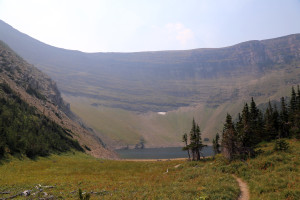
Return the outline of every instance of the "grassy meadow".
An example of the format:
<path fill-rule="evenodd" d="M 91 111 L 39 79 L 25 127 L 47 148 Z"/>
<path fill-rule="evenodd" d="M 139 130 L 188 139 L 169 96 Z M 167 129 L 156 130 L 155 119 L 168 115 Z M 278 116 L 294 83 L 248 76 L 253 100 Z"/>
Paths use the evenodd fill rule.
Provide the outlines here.
<path fill-rule="evenodd" d="M 244 162 L 240 161 L 234 161 L 229 163 L 220 156 L 216 159 L 216 163 L 213 167 L 217 170 L 222 172 L 235 174 L 249 184 L 250 196 L 252 200 L 296 200 L 300 199 L 300 140 L 288 140 L 290 148 L 285 152 L 274 152 L 274 142 L 270 143 L 262 143 L 259 148 L 264 152 L 253 159 L 250 159 Z"/>
<path fill-rule="evenodd" d="M 21 160 L 14 158 L 9 162 L 3 162 L 0 166 L 0 191 L 10 191 L 12 194 L 0 195 L 0 199 L 26 190 L 32 190 L 36 192 L 35 186 L 39 184 L 43 186 L 54 186 L 54 188 L 45 188 L 44 191 L 49 195 L 53 195 L 59 199 L 78 199 L 78 189 L 88 192 L 92 191 L 98 194 L 91 194 L 91 199 L 189 199 L 235 199 L 239 193 L 238 185 L 230 174 L 223 173 L 212 168 L 213 162 L 211 161 L 202 162 L 170 161 L 137 162 L 129 161 L 116 161 L 96 159 L 85 154 L 76 152 L 62 155 L 53 155 L 47 158 L 40 158 L 37 160 L 31 160 L 27 159 Z M 40 193 L 35 196 L 31 195 L 28 199 L 37 197 L 39 195 L 44 196 Z M 26 197 L 20 197 L 21 200 Z"/>
<path fill-rule="evenodd" d="M 35 186 L 39 184 L 43 186 L 54 186 L 54 188 L 45 188 L 44 191 L 49 195 L 53 195 L 59 199 L 78 199 L 78 189 L 80 188 L 86 192 L 93 192 L 90 199 L 185 199 L 194 200 L 198 199 L 207 200 L 215 200 L 220 199 L 227 200 L 236 199 L 239 194 L 239 187 L 232 175 L 233 173 L 248 183 L 250 191 L 250 196 L 251 200 L 263 199 L 266 200 L 296 200 L 300 198 L 300 181 L 299 177 L 300 167 L 300 142 L 295 140 L 287 140 L 291 148 L 286 152 L 277 152 L 273 151 L 274 143 L 262 143 L 259 148 L 264 152 L 255 158 L 244 161 L 234 161 L 230 163 L 221 156 L 217 156 L 216 159 L 209 158 L 198 162 L 189 162 L 182 160 L 160 161 L 142 161 L 138 162 L 130 161 L 118 161 L 97 159 L 89 156 L 83 153 L 74 152 L 58 155 L 53 155 L 47 158 L 40 158 L 36 160 L 11 158 L 9 161 L 2 161 L 0 168 L 0 191 L 10 191 L 10 194 L 0 194 L 0 199 L 29 189 L 36 193 Z M 31 195 L 28 199 L 36 198 L 38 195 L 43 196 L 42 192 L 35 195 Z"/>

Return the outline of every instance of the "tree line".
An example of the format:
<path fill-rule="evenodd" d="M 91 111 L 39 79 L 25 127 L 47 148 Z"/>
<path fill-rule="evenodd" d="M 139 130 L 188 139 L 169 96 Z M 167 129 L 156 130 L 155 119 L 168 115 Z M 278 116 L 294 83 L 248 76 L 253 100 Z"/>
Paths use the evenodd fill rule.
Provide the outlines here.
<path fill-rule="evenodd" d="M 214 147 L 215 153 L 219 153 L 221 147 L 223 155 L 230 160 L 235 159 L 243 159 L 254 156 L 258 153 L 254 150 L 261 141 L 268 141 L 277 140 L 276 145 L 280 146 L 275 148 L 287 148 L 287 143 L 281 138 L 291 138 L 293 137 L 300 138 L 300 90 L 298 85 L 296 93 L 294 86 L 292 87 L 291 96 L 288 103 L 286 98 L 282 97 L 280 100 L 280 107 L 278 110 L 276 103 L 272 104 L 270 100 L 265 111 L 258 109 L 253 97 L 249 106 L 246 102 L 242 111 L 242 112 L 238 114 L 238 119 L 234 122 L 230 114 L 227 114 L 222 133 L 222 138 L 221 145 L 218 144 L 218 134 L 214 140 Z"/>
<path fill-rule="evenodd" d="M 245 103 L 241 113 L 239 113 L 237 119 L 233 120 L 231 115 L 227 114 L 221 135 L 221 137 L 218 132 L 212 142 L 213 148 L 215 154 L 221 153 L 230 160 L 237 159 L 244 159 L 255 156 L 258 152 L 255 151 L 258 144 L 263 141 L 268 141 L 277 140 L 276 144 L 278 149 L 283 149 L 287 148 L 287 143 L 281 138 L 290 138 L 295 137 L 300 139 L 300 89 L 297 85 L 297 92 L 293 86 L 291 92 L 291 98 L 286 98 L 282 97 L 280 100 L 280 106 L 278 109 L 276 103 L 268 102 L 266 109 L 263 110 L 258 108 L 253 98 L 251 100 L 250 104 Z M 200 160 L 201 151 L 204 146 L 202 143 L 200 128 L 193 118 L 192 127 L 189 136 L 185 133 L 183 136 L 182 140 L 185 144 L 184 150 L 188 152 L 189 159 L 196 160 Z"/>
<path fill-rule="evenodd" d="M 0 83 L 0 159 L 4 157 L 6 154 L 17 155 L 25 155 L 31 158 L 38 156 L 46 156 L 52 153 L 64 152 L 73 149 L 83 151 L 79 143 L 71 138 L 69 133 L 60 126 L 39 112 L 34 107 L 30 106 L 25 102 L 11 89 L 7 83 Z"/>

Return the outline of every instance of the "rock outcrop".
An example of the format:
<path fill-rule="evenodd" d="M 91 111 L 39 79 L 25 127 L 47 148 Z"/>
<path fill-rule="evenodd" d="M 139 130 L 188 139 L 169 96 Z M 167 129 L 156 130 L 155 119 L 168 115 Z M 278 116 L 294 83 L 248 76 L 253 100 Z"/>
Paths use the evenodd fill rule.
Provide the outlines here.
<path fill-rule="evenodd" d="M 100 138 L 96 136 L 81 124 L 78 118 L 70 111 L 70 107 L 62 98 L 55 82 L 46 75 L 32 65 L 29 64 L 16 54 L 4 43 L 0 41 L 0 81 L 8 84 L 13 91 L 19 95 L 21 99 L 28 103 L 30 106 L 34 106 L 38 111 L 58 124 L 66 130 L 74 139 L 78 140 L 83 149 L 88 153 L 96 157 L 103 158 L 117 158 L 117 155 L 113 152 L 105 148 L 103 143 Z"/>

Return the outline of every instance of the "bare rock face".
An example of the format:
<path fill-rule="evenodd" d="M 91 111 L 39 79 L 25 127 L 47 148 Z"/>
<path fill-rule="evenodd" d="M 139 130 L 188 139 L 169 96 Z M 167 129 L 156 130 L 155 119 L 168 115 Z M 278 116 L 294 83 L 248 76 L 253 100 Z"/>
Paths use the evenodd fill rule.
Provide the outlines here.
<path fill-rule="evenodd" d="M 96 136 L 90 131 L 79 124 L 79 120 L 70 110 L 70 106 L 62 98 L 55 82 L 51 80 L 48 76 L 37 69 L 32 65 L 29 64 L 11 50 L 7 45 L 0 41 L 0 81 L 8 83 L 11 88 L 25 101 L 30 105 L 36 107 L 38 111 L 64 128 L 72 138 L 77 139 L 84 149 L 89 149 L 88 153 L 96 157 L 107 158 L 117 158 L 115 153 L 105 148 L 100 138 Z"/>
<path fill-rule="evenodd" d="M 152 111 L 171 110 L 198 102 L 207 102 L 209 96 L 215 95 L 214 91 L 220 87 L 211 88 L 210 80 L 223 79 L 230 82 L 241 77 L 261 77 L 267 70 L 271 70 L 277 65 L 287 64 L 300 61 L 300 34 L 296 34 L 267 40 L 245 42 L 224 48 L 206 48 L 189 50 L 123 53 L 87 53 L 57 48 L 43 43 L 22 33 L 0 20 L 0 38 L 25 59 L 45 72 L 56 81 L 60 90 L 65 94 L 76 96 L 90 97 L 108 102 L 103 104 L 107 106 L 142 112 Z M 232 93 L 228 89 L 225 93 Z"/>

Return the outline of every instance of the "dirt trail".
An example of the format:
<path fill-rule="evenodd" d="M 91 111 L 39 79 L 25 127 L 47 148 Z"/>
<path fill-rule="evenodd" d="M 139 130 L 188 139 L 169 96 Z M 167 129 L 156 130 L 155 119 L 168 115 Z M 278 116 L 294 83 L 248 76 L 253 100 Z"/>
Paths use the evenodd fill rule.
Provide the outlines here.
<path fill-rule="evenodd" d="M 249 200 L 250 198 L 250 196 L 248 186 L 246 182 L 245 182 L 240 178 L 234 175 L 232 176 L 235 178 L 239 185 L 240 190 L 240 194 L 237 200 Z"/>

